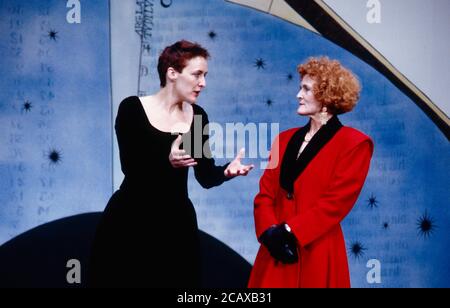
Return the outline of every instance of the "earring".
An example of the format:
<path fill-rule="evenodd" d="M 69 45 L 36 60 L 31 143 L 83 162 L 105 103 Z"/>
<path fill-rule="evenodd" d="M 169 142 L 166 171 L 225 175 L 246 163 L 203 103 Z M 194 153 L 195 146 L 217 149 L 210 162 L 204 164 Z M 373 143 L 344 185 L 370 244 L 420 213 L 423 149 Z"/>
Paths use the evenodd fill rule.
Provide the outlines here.
<path fill-rule="evenodd" d="M 320 113 L 319 115 L 321 124 L 324 125 L 326 125 L 328 120 L 328 116 L 327 109 L 325 106 Z"/>

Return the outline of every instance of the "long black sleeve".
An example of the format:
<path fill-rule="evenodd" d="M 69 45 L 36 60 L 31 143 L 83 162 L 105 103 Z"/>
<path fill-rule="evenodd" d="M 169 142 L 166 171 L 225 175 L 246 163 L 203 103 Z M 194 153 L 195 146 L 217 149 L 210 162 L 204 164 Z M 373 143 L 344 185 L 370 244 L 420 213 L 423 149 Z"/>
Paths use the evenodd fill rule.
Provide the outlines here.
<path fill-rule="evenodd" d="M 142 131 L 139 127 L 138 115 L 136 111 L 137 97 L 128 97 L 120 103 L 115 123 L 115 129 L 119 148 L 121 167 L 123 173 L 127 176 L 135 177 L 144 174 L 148 172 L 141 162 L 145 161 L 144 153 L 141 147 L 142 141 Z"/>
<path fill-rule="evenodd" d="M 194 121 L 201 121 L 201 125 L 202 131 L 201 138 L 196 131 L 195 126 L 200 124 L 194 122 L 194 133 L 197 135 L 192 137 L 201 139 L 202 151 L 200 158 L 195 157 L 196 155 L 193 156 L 198 164 L 194 167 L 195 177 L 202 187 L 209 189 L 209 188 L 220 185 L 224 182 L 230 179 L 224 175 L 224 170 L 227 168 L 228 164 L 221 166 L 216 166 L 215 161 L 212 157 L 210 148 L 209 143 L 209 130 L 204 128 L 209 124 L 208 116 L 205 111 L 200 107 L 194 104 L 194 108 L 196 109 Z"/>

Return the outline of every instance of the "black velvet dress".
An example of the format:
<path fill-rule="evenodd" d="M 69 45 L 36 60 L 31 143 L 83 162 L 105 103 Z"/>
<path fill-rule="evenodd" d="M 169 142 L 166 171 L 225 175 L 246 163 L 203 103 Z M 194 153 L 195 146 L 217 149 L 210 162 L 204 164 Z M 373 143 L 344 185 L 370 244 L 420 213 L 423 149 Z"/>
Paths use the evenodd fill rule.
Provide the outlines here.
<path fill-rule="evenodd" d="M 188 196 L 187 186 L 188 168 L 173 168 L 168 159 L 172 143 L 177 136 L 157 129 L 149 122 L 139 98 L 133 95 L 125 99 L 120 104 L 115 124 L 120 153 L 121 166 L 125 177 L 119 189 L 113 194 L 106 207 L 96 233 L 89 266 L 88 285 L 94 287 L 102 286 L 133 287 L 198 287 L 200 283 L 200 268 L 198 234 L 198 229 L 195 210 Z M 200 158 L 195 158 L 198 164 L 194 167 L 195 177 L 204 189 L 222 184 L 226 179 L 223 172 L 226 166 L 215 166 L 214 160 L 207 153 Z M 182 139 L 190 140 L 192 149 L 200 144 L 204 145 L 209 136 L 202 134 L 203 128 L 208 122 L 207 113 L 200 107 L 193 104 L 194 118 L 190 131 Z M 194 158 L 192 151 L 186 148 Z"/>

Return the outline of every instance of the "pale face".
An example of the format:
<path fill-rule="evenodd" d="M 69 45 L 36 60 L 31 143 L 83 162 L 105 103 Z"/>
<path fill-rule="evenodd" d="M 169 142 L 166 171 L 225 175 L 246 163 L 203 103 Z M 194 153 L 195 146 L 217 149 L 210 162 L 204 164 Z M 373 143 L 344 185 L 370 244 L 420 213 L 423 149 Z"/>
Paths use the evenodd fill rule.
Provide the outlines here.
<path fill-rule="evenodd" d="M 300 115 L 307 116 L 312 116 L 316 115 L 321 112 L 322 107 L 321 103 L 318 102 L 315 97 L 313 92 L 313 88 L 316 81 L 307 75 L 303 77 L 301 83 L 301 87 L 297 97 L 299 101 L 299 106 L 296 112 Z"/>
<path fill-rule="evenodd" d="M 175 82 L 174 84 L 175 90 L 180 99 L 181 100 L 193 104 L 195 103 L 201 91 L 205 88 L 206 84 L 206 76 L 208 72 L 208 64 L 206 59 L 202 57 L 197 57 L 191 59 L 187 61 L 186 65 L 181 73 L 175 72 Z"/>

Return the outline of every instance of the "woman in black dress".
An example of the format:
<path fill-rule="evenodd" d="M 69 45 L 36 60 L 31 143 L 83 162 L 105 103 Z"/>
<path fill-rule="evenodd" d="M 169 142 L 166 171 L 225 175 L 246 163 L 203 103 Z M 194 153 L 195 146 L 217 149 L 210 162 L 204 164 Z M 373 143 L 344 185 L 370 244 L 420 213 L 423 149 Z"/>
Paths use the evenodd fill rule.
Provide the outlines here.
<path fill-rule="evenodd" d="M 232 162 L 224 166 L 216 166 L 209 152 L 208 135 L 203 135 L 203 129 L 208 123 L 208 117 L 204 110 L 195 103 L 206 82 L 208 52 L 201 45 L 182 40 L 164 49 L 157 65 L 162 88 L 154 95 L 140 98 L 136 96 L 126 98 L 120 103 L 115 126 L 119 146 L 121 166 L 125 177 L 119 189 L 113 195 L 107 205 L 96 232 L 89 268 L 88 286 L 161 287 L 200 287 L 200 274 L 198 232 L 195 210 L 188 196 L 187 186 L 188 168 L 193 166 L 196 179 L 205 189 L 217 186 L 236 175 L 246 175 L 254 166 L 241 164 L 242 150 Z M 186 144 L 194 150 L 200 146 L 204 153 L 192 152 L 182 146 Z M 194 135 L 195 128 L 201 125 L 200 135 Z"/>

